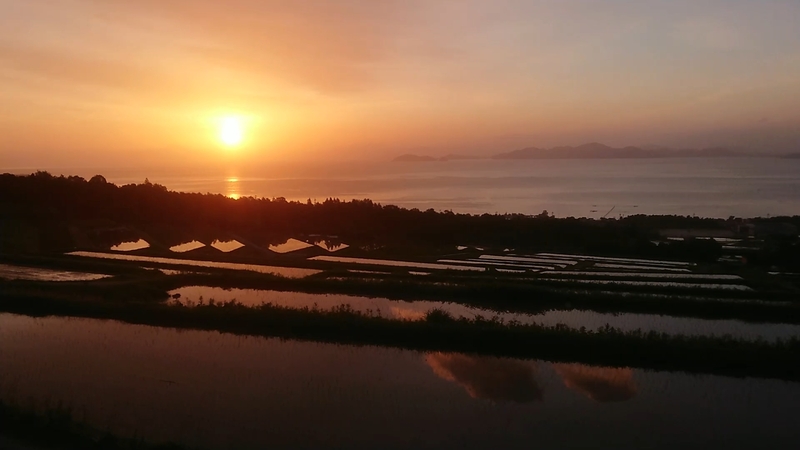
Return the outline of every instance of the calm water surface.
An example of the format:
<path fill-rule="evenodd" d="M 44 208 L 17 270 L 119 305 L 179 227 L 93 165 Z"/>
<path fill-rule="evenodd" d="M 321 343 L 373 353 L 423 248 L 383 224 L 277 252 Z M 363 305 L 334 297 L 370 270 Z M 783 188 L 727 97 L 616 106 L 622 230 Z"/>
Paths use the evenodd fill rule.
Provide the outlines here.
<path fill-rule="evenodd" d="M 452 353 L 423 353 L 371 347 L 355 347 L 228 335 L 215 332 L 183 331 L 87 319 L 35 318 L 0 313 L 0 397 L 36 407 L 62 402 L 72 407 L 76 416 L 104 430 L 154 441 L 171 441 L 211 449 L 244 448 L 659 448 L 796 448 L 800 435 L 796 420 L 800 413 L 800 384 L 767 380 L 716 377 L 486 357 Z"/>
<path fill-rule="evenodd" d="M 170 265 L 178 265 L 235 270 L 241 270 L 281 276 L 289 278 L 301 278 L 321 272 L 317 270 L 297 268 L 235 263 L 195 260 L 155 257 L 110 253 L 75 251 L 67 254 L 69 255 L 89 258 L 110 259 L 114 260 L 131 261 Z"/>
<path fill-rule="evenodd" d="M 266 303 L 296 308 L 315 307 L 326 310 L 342 305 L 350 305 L 355 311 L 378 313 L 385 317 L 406 320 L 418 320 L 423 318 L 428 311 L 438 308 L 447 311 L 455 317 L 473 318 L 478 315 L 488 318 L 496 316 L 507 322 L 514 320 L 526 324 L 536 323 L 551 326 L 563 324 L 576 329 L 583 327 L 594 330 L 607 325 L 626 331 L 640 330 L 699 336 L 719 336 L 730 335 L 737 338 L 752 340 L 760 338 L 770 341 L 800 337 L 800 325 L 751 323 L 734 320 L 709 320 L 642 314 L 604 314 L 588 311 L 569 310 L 565 311 L 550 311 L 537 315 L 499 312 L 468 307 L 461 304 L 430 301 L 403 301 L 355 296 L 245 289 L 227 289 L 197 286 L 191 286 L 170 291 L 170 294 L 181 294 L 180 302 L 186 304 L 212 300 L 223 302 L 234 300 L 248 306 L 256 306 Z"/>
<path fill-rule="evenodd" d="M 348 264 L 369 265 L 377 266 L 400 267 L 439 270 L 479 271 L 485 271 L 485 268 L 460 265 L 454 265 L 408 261 L 377 259 L 347 257 L 325 256 L 317 256 L 308 259 L 315 261 L 332 262 Z"/>
<path fill-rule="evenodd" d="M 92 281 L 110 277 L 110 275 L 99 274 L 56 270 L 22 266 L 4 264 L 0 264 L 0 279 L 64 282 L 75 281 Z"/>
<path fill-rule="evenodd" d="M 219 193 L 236 198 L 248 195 L 285 198 L 304 202 L 308 199 L 324 200 L 329 197 L 348 199 L 368 198 L 381 203 L 421 209 L 433 208 L 473 213 L 511 212 L 537 214 L 546 209 L 560 217 L 602 217 L 614 208 L 610 216 L 637 214 L 669 214 L 706 216 L 726 218 L 731 215 L 742 217 L 796 214 L 800 203 L 800 160 L 765 158 L 691 158 L 679 159 L 497 161 L 489 160 L 424 163 L 360 162 L 277 164 L 259 167 L 216 167 L 212 169 L 187 168 L 113 169 L 64 169 L 51 172 L 90 177 L 101 172 L 113 183 L 141 183 L 146 178 L 175 190 Z"/>
<path fill-rule="evenodd" d="M 111 247 L 110 250 L 115 251 L 119 251 L 123 252 L 128 251 L 132 251 L 144 249 L 150 247 L 149 243 L 143 239 L 140 239 L 136 241 L 130 241 L 121 243 L 117 245 Z"/>
<path fill-rule="evenodd" d="M 276 245 L 270 245 L 269 250 L 279 253 L 289 253 L 295 251 L 311 247 L 314 245 L 292 238 L 290 238 L 284 243 Z"/>

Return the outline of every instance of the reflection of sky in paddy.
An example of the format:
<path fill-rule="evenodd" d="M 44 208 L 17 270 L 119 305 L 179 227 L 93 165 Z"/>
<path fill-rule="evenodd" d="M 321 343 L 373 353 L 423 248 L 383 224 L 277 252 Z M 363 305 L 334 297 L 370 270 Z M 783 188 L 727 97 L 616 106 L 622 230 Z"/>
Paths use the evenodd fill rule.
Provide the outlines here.
<path fill-rule="evenodd" d="M 216 240 L 210 245 L 213 247 L 223 252 L 230 252 L 238 249 L 243 247 L 245 245 L 235 240 L 225 241 Z"/>
<path fill-rule="evenodd" d="M 139 241 L 134 241 L 124 242 L 114 246 L 109 250 L 116 251 L 133 251 L 148 248 L 150 247 L 150 244 L 146 241 L 142 239 L 137 240 Z"/>
<path fill-rule="evenodd" d="M 292 278 L 300 278 L 319 273 L 321 271 L 310 269 L 259 265 L 198 260 L 170 258 L 154 257 L 115 253 L 110 253 L 88 252 L 79 251 L 68 253 L 70 255 L 91 258 L 95 258 L 158 264 L 177 265 L 223 269 L 248 271 L 281 276 Z"/>
<path fill-rule="evenodd" d="M 335 252 L 349 247 L 349 245 L 345 244 L 336 244 L 330 243 L 325 240 L 319 241 L 316 245 L 330 252 Z"/>
<path fill-rule="evenodd" d="M 603 314 L 591 311 L 565 310 L 548 311 L 541 314 L 527 314 L 492 311 L 469 307 L 462 304 L 431 301 L 406 301 L 333 294 L 314 294 L 297 292 L 242 289 L 227 289 L 198 286 L 190 286 L 172 290 L 170 294 L 181 294 L 181 303 L 207 301 L 213 299 L 219 303 L 234 300 L 246 306 L 256 306 L 266 303 L 294 308 L 315 307 L 322 310 L 328 310 L 341 305 L 349 305 L 354 311 L 377 313 L 392 319 L 421 320 L 429 310 L 438 309 L 446 311 L 455 317 L 473 318 L 479 315 L 485 318 L 497 317 L 507 322 L 514 320 L 524 324 L 536 323 L 549 326 L 563 324 L 576 329 L 584 327 L 589 330 L 596 330 L 606 325 L 626 331 L 638 330 L 698 336 L 722 336 L 728 334 L 736 338 L 753 340 L 760 338 L 770 341 L 800 336 L 800 325 L 786 324 L 768 324 L 750 323 L 734 320 L 711 320 L 643 314 Z"/>
<path fill-rule="evenodd" d="M 673 279 L 711 280 L 743 280 L 739 275 L 720 274 L 685 274 L 663 273 L 629 272 L 571 271 L 547 271 L 542 275 L 574 276 L 591 277 L 625 278 Z"/>
<path fill-rule="evenodd" d="M 486 260 L 468 259 L 470 260 L 446 259 L 440 259 L 436 262 L 450 264 L 462 264 L 484 266 L 496 266 L 510 268 L 512 268 L 546 270 L 554 270 L 555 268 L 551 266 L 547 266 L 526 264 L 509 262 L 497 262 Z"/>
<path fill-rule="evenodd" d="M 614 368 L 594 367 L 581 364 L 563 364 L 553 364 L 554 371 L 559 374 L 568 388 L 580 393 L 593 400 L 601 403 L 626 401 L 636 396 L 637 390 L 633 375 L 633 370 L 629 368 Z"/>
<path fill-rule="evenodd" d="M 661 282 L 653 281 L 640 281 L 618 280 L 596 279 L 560 278 L 549 278 L 543 277 L 538 279 L 554 282 L 560 282 L 586 284 L 598 284 L 641 287 L 640 286 L 692 289 L 726 290 L 733 291 L 752 291 L 750 287 L 743 285 L 704 283 Z"/>
<path fill-rule="evenodd" d="M 406 261 L 360 258 L 327 256 L 318 256 L 308 259 L 315 261 L 334 262 L 338 263 L 368 265 L 401 267 L 438 270 L 450 270 L 473 271 L 485 271 L 484 267 L 477 267 L 450 265 L 430 263 Z"/>
<path fill-rule="evenodd" d="M 689 443 L 701 443 L 700 448 L 788 448 L 800 438 L 795 422 L 800 412 L 800 384 L 753 378 L 736 378 L 492 357 L 444 352 L 425 353 L 372 346 L 351 346 L 227 334 L 214 331 L 178 330 L 100 320 L 48 317 L 39 319 L 0 313 L 0 380 L 4 382 L 0 400 L 38 407 L 62 403 L 80 414 L 80 420 L 99 430 L 152 442 L 177 442 L 190 448 L 483 448 L 528 449 L 534 442 L 537 448 L 696 448 Z"/>
<path fill-rule="evenodd" d="M 520 403 L 526 403 L 542 399 L 542 391 L 534 378 L 535 363 L 485 356 L 473 356 L 456 353 L 442 353 L 436 352 L 425 355 L 425 360 L 437 376 L 462 386 L 471 397 L 478 399 L 485 399 L 495 401 L 510 401 Z"/>
<path fill-rule="evenodd" d="M 182 253 L 194 250 L 205 247 L 204 243 L 194 240 L 193 241 L 186 243 L 170 247 L 170 251 L 178 253 Z"/>
<path fill-rule="evenodd" d="M 536 379 L 539 363 L 534 361 L 517 360 L 506 358 L 449 353 L 433 352 L 426 355 L 425 360 L 437 376 L 462 386 L 471 397 L 499 402 L 508 401 L 518 403 L 526 403 L 543 400 L 543 392 Z M 555 363 L 550 366 L 561 378 L 566 387 L 585 396 L 594 401 L 602 403 L 627 401 L 635 397 L 637 392 L 633 369 L 627 368 L 596 367 L 575 363 L 569 364 Z"/>
<path fill-rule="evenodd" d="M 0 279 L 13 280 L 46 281 L 60 282 L 73 281 L 92 281 L 110 277 L 110 275 L 88 273 L 69 271 L 64 271 L 4 264 L 0 264 Z"/>
<path fill-rule="evenodd" d="M 632 258 L 606 257 L 600 256 L 545 253 L 539 253 L 534 256 L 549 258 L 574 259 L 585 261 L 590 261 L 614 263 L 639 264 L 673 267 L 687 267 L 695 265 L 689 262 L 677 261 L 655 260 Z"/>
<path fill-rule="evenodd" d="M 276 245 L 270 245 L 268 250 L 278 253 L 287 253 L 311 247 L 314 245 L 293 238 L 289 238 L 286 242 Z"/>

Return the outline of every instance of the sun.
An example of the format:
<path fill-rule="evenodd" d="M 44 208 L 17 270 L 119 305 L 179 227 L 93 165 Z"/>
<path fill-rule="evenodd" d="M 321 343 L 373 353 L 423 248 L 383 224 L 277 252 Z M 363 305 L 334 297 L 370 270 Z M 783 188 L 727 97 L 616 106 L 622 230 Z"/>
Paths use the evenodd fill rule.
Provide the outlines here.
<path fill-rule="evenodd" d="M 244 128 L 242 120 L 237 117 L 226 117 L 221 120 L 219 132 L 219 139 L 226 147 L 236 147 L 240 145 L 244 137 Z"/>

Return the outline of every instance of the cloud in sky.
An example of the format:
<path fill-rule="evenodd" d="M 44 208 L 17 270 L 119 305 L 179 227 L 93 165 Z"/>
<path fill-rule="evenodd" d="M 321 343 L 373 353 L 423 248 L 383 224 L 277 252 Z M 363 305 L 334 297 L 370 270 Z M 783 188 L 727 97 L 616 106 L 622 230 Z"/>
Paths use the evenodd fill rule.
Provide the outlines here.
<path fill-rule="evenodd" d="M 0 135 L 0 159 L 33 164 L 61 155 L 118 163 L 151 156 L 180 158 L 186 151 L 211 160 L 218 151 L 213 138 L 213 118 L 232 112 L 254 118 L 248 147 L 242 157 L 254 159 L 376 156 L 414 146 L 479 152 L 505 150 L 492 136 L 529 135 L 538 137 L 527 145 L 579 144 L 584 136 L 618 145 L 639 144 L 663 136 L 702 134 L 727 128 L 742 133 L 764 116 L 784 134 L 798 135 L 800 79 L 800 2 L 773 0 L 654 0 L 599 2 L 586 0 L 549 1 L 409 0 L 294 1 L 217 0 L 0 0 Z"/>

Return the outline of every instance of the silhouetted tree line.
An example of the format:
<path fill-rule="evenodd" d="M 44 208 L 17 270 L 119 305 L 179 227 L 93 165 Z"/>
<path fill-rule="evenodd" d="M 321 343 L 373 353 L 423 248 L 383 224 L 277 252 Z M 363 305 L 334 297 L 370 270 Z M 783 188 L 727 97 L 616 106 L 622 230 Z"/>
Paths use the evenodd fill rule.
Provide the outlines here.
<path fill-rule="evenodd" d="M 0 175 L 0 214 L 8 219 L 29 221 L 62 233 L 65 226 L 86 223 L 136 227 L 151 233 L 194 233 L 206 235 L 222 232 L 232 232 L 258 242 L 274 240 L 276 236 L 336 236 L 338 241 L 365 248 L 391 248 L 395 250 L 439 249 L 459 245 L 473 245 L 542 250 L 598 252 L 609 254 L 652 256 L 713 260 L 720 256 L 720 245 L 712 241 L 698 240 L 656 246 L 650 241 L 658 238 L 658 230 L 666 228 L 693 228 L 718 229 L 727 227 L 725 220 L 693 217 L 636 215 L 617 219 L 554 218 L 546 213 L 535 216 L 519 214 L 459 214 L 449 211 L 407 209 L 375 203 L 368 199 L 347 201 L 331 198 L 321 202 L 294 202 L 279 198 L 258 198 L 246 197 L 235 200 L 219 194 L 184 193 L 168 191 L 166 187 L 148 182 L 119 186 L 109 183 L 100 174 L 87 181 L 79 176 L 55 177 L 46 172 L 38 172 L 28 176 Z M 797 217 L 783 219 L 800 223 Z"/>

